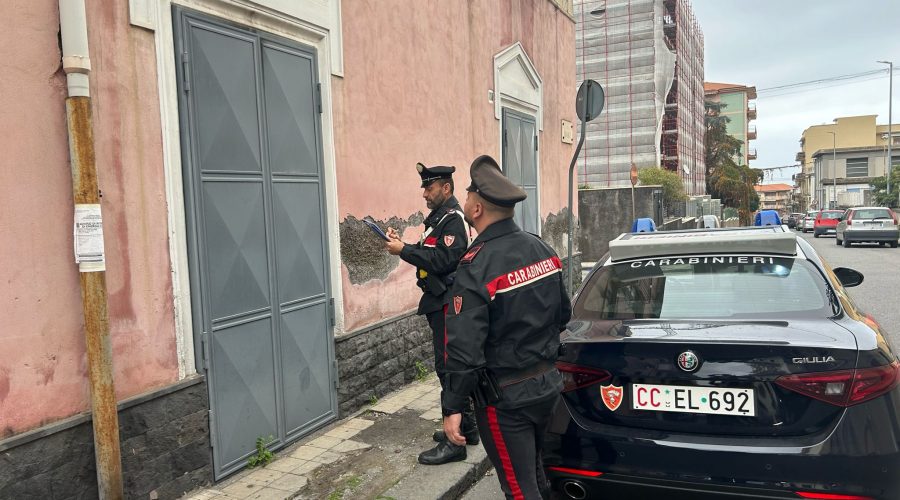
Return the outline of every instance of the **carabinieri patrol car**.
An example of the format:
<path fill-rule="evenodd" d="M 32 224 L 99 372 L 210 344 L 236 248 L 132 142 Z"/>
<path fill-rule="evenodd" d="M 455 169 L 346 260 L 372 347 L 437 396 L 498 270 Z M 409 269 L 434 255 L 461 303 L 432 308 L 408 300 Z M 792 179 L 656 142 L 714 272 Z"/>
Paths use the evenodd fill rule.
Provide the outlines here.
<path fill-rule="evenodd" d="M 864 277 L 852 269 L 828 267 L 809 244 L 780 225 L 768 227 L 625 234 L 610 243 L 609 254 L 591 271 L 575 300 L 568 332 L 564 332 L 558 366 L 565 378 L 564 402 L 555 413 L 543 451 L 546 468 L 555 489 L 568 498 L 787 498 L 863 500 L 900 498 L 900 366 L 878 324 L 855 307 L 844 288 L 860 284 Z"/>

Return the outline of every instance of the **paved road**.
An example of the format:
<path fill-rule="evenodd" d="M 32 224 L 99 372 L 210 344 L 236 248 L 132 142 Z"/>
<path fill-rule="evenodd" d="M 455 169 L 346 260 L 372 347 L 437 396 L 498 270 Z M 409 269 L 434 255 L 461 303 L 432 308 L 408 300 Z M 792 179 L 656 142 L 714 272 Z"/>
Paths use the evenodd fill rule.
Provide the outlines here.
<path fill-rule="evenodd" d="M 834 236 L 813 237 L 812 233 L 795 233 L 808 241 L 831 267 L 849 267 L 861 272 L 865 278 L 864 282 L 856 287 L 847 290 L 858 307 L 876 319 L 887 333 L 888 340 L 896 353 L 900 353 L 900 248 L 881 247 L 874 245 L 853 245 L 849 249 L 836 245 Z M 463 500 L 503 500 L 496 475 L 491 471 L 465 494 Z"/>
<path fill-rule="evenodd" d="M 812 233 L 796 233 L 808 241 L 832 268 L 839 267 L 849 267 L 861 272 L 865 278 L 863 283 L 857 287 L 847 289 L 849 294 L 859 308 L 872 316 L 885 329 L 889 341 L 895 352 L 900 353 L 900 248 L 881 247 L 869 244 L 856 244 L 847 249 L 836 245 L 834 236 L 813 237 Z"/>

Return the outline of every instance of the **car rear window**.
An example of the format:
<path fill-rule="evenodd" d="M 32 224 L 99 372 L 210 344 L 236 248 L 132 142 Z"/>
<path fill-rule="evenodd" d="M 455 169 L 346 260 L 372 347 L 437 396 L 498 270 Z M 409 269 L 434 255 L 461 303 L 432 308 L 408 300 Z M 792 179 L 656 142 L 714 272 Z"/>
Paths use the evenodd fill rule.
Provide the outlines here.
<path fill-rule="evenodd" d="M 740 319 L 746 318 L 769 319 L 788 316 L 807 317 L 825 317 L 833 314 L 827 298 L 824 279 L 811 263 L 801 259 L 739 256 L 705 256 L 695 257 L 652 259 L 604 266 L 593 274 L 578 298 L 574 307 L 574 315 L 579 318 L 616 320 L 697 318 Z"/>
<path fill-rule="evenodd" d="M 857 220 L 862 219 L 874 219 L 878 218 L 887 219 L 892 219 L 889 209 L 880 209 L 876 208 L 874 209 L 868 209 L 854 210 L 853 213 L 852 218 Z"/>
<path fill-rule="evenodd" d="M 832 211 L 834 212 L 828 211 L 830 212 L 823 212 L 820 214 L 820 218 L 823 219 L 839 219 L 843 212 L 839 211 Z"/>

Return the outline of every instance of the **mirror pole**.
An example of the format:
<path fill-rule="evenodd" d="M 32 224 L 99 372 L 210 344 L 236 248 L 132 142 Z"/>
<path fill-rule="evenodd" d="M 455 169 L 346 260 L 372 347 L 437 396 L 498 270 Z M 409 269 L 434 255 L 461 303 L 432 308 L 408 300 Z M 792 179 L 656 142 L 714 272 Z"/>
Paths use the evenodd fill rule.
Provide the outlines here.
<path fill-rule="evenodd" d="M 573 205 L 573 195 L 574 169 L 585 139 L 587 122 L 582 120 L 579 140 L 569 168 L 568 203 L 569 212 L 568 215 L 568 233 L 567 258 L 569 289 L 570 296 L 574 296 L 574 270 L 572 261 L 573 255 L 574 208 Z M 584 101 L 584 111 L 582 116 L 586 116 L 589 109 L 589 99 L 586 94 Z"/>

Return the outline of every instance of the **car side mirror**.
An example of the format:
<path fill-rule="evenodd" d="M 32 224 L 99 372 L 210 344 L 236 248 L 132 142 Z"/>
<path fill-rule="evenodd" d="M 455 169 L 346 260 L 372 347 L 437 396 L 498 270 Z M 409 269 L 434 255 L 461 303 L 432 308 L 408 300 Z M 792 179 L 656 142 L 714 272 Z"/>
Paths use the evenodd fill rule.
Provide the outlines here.
<path fill-rule="evenodd" d="M 832 270 L 844 288 L 845 287 L 853 287 L 857 286 L 863 282 L 864 278 L 863 274 L 853 269 L 849 268 L 838 267 Z"/>

